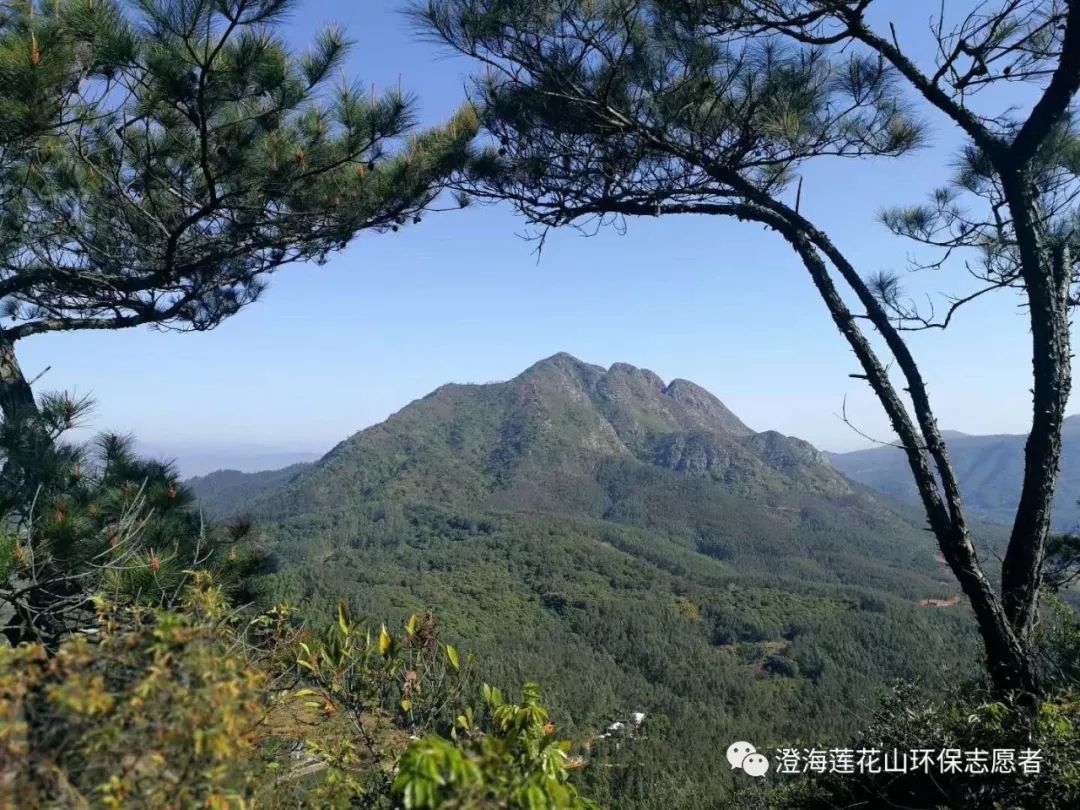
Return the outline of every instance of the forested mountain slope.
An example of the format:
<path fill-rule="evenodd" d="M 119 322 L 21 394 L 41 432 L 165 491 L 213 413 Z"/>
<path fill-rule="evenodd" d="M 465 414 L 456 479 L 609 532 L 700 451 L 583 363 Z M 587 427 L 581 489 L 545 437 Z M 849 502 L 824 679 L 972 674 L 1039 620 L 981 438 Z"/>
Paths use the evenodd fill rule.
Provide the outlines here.
<path fill-rule="evenodd" d="M 233 469 L 224 469 L 187 479 L 185 484 L 198 500 L 199 505 L 207 519 L 215 519 L 229 515 L 239 509 L 243 509 L 257 497 L 290 481 L 311 465 L 307 462 L 299 462 L 279 469 L 248 473 Z"/>
<path fill-rule="evenodd" d="M 928 609 L 917 601 L 957 594 L 951 575 L 936 560 L 932 538 L 873 494 L 843 477 L 808 443 L 772 432 L 754 433 L 705 389 L 680 379 L 666 384 L 653 373 L 620 363 L 604 370 L 561 353 L 500 384 L 444 386 L 378 425 L 350 437 L 318 462 L 268 484 L 264 477 L 233 510 L 250 512 L 281 565 L 262 582 L 267 599 L 296 601 L 316 616 L 343 594 L 361 611 L 381 618 L 433 607 L 461 646 L 482 654 L 485 675 L 504 684 L 539 679 L 563 723 L 584 734 L 640 709 L 649 716 L 649 732 L 608 755 L 635 768 L 590 768 L 583 776 L 601 799 L 617 807 L 702 807 L 732 776 L 716 764 L 716 754 L 740 735 L 764 746 L 798 739 L 834 739 L 857 724 L 881 687 L 895 678 L 916 679 L 932 687 L 970 672 L 977 654 L 966 608 Z M 648 801 L 636 787 L 652 780 Z"/>

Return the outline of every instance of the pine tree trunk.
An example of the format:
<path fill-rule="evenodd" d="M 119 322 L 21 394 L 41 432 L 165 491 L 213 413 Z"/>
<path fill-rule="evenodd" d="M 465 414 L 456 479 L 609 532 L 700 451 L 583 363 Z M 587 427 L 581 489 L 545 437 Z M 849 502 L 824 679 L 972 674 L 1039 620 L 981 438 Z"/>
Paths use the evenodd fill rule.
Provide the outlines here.
<path fill-rule="evenodd" d="M 971 599 L 984 645 L 987 669 L 992 691 L 997 698 L 1007 702 L 1014 702 L 1022 706 L 1033 707 L 1044 692 L 1033 642 L 1030 636 L 1022 636 L 1015 632 L 999 602 L 995 599 L 992 603 Z"/>
<path fill-rule="evenodd" d="M 953 525 L 931 525 L 942 553 L 958 581 L 972 608 L 984 648 L 986 668 L 992 690 L 998 700 L 1032 707 L 1044 692 L 1032 637 L 1019 634 L 1009 618 L 1002 601 L 978 563 L 971 536 L 966 529 Z"/>
<path fill-rule="evenodd" d="M 0 412 L 8 423 L 37 414 L 36 402 L 30 385 L 24 376 L 16 357 L 13 343 L 0 332 Z"/>
<path fill-rule="evenodd" d="M 8 516 L 26 507 L 28 502 L 29 468 L 53 446 L 52 440 L 37 418 L 39 412 L 31 386 L 23 374 L 16 357 L 13 342 L 0 331 L 0 414 L 7 429 L 4 434 L 4 446 L 0 448 L 4 462 L 0 470 L 0 512 Z"/>
<path fill-rule="evenodd" d="M 1024 456 L 1024 472 L 1020 498 L 1002 567 L 1002 602 L 1011 630 L 1032 660 L 1035 631 L 1039 618 L 1039 601 L 1046 547 L 1052 524 L 1052 507 L 1059 474 L 1062 446 L 1062 429 L 1071 390 L 1072 349 L 1070 345 L 1072 264 L 1066 245 L 1053 242 L 1029 167 L 1001 172 L 1002 184 L 1012 215 L 1031 325 L 1033 386 L 1033 416 Z"/>
<path fill-rule="evenodd" d="M 998 699 L 1009 701 L 1026 708 L 1034 708 L 1045 692 L 1040 676 L 1035 650 L 1028 639 L 1024 639 L 1014 648 L 1000 644 L 996 651 L 987 643 L 987 657 L 992 691 Z"/>
<path fill-rule="evenodd" d="M 1060 245 L 1042 272 L 1029 274 L 1028 297 L 1032 314 L 1034 419 L 1025 448 L 1025 470 L 1020 499 L 1007 551 L 1002 564 L 1002 590 L 1006 614 L 1020 638 L 1031 637 L 1038 622 L 1038 603 L 1046 545 L 1052 527 L 1052 506 L 1058 480 L 1062 450 L 1062 427 L 1071 390 L 1071 370 L 1072 352 L 1070 343 L 1071 309 L 1069 294 L 1071 279 L 1071 262 L 1065 247 Z"/>

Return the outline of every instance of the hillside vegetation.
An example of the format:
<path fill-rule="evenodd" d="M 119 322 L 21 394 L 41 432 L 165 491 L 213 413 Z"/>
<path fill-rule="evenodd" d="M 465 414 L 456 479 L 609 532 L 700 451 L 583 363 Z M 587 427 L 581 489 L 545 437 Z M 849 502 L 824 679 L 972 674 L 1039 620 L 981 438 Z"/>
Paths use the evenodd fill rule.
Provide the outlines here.
<path fill-rule="evenodd" d="M 605 369 L 557 354 L 503 384 L 445 386 L 339 445 L 318 463 L 285 474 L 286 482 L 250 478 L 252 498 L 234 503 L 232 512 L 253 515 L 262 541 L 276 556 L 277 571 L 258 583 L 265 599 L 295 602 L 313 617 L 326 615 L 340 595 L 369 617 L 400 617 L 432 607 L 444 618 L 444 633 L 477 651 L 484 677 L 499 682 L 540 681 L 559 721 L 585 737 L 639 711 L 646 713 L 645 732 L 618 748 L 605 737 L 595 741 L 595 760 L 619 766 L 583 769 L 590 796 L 617 807 L 701 807 L 730 792 L 732 775 L 715 767 L 715 752 L 744 736 L 763 746 L 793 740 L 832 740 L 858 727 L 886 684 L 897 678 L 917 680 L 932 690 L 974 672 L 978 658 L 966 607 L 926 608 L 918 600 L 954 596 L 957 588 L 936 558 L 932 539 L 882 500 L 844 478 L 808 443 L 772 432 L 754 433 L 705 389 L 682 379 L 666 384 L 653 373 L 621 363 Z M 196 494 L 215 483 L 210 476 L 194 482 Z"/>

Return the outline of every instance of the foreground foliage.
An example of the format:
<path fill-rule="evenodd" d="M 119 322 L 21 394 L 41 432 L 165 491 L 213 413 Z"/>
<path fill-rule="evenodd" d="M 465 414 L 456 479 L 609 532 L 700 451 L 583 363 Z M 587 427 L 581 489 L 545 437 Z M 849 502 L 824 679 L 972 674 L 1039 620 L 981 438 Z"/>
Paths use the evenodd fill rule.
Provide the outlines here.
<path fill-rule="evenodd" d="M 169 465 L 139 458 L 126 438 L 105 435 L 85 446 L 58 441 L 83 408 L 65 397 L 44 400 L 42 414 L 56 414 L 50 450 L 22 466 L 30 486 L 8 489 L 0 568 L 0 603 L 6 607 L 10 645 L 0 646 L 0 808 L 310 808 L 591 807 L 569 784 L 570 744 L 557 737 L 534 684 L 527 685 L 520 704 L 476 680 L 474 659 L 442 641 L 434 616 L 409 615 L 398 632 L 354 618 L 344 601 L 306 624 L 287 604 L 252 607 L 249 579 L 267 563 L 247 537 L 250 526 L 242 520 L 207 529 Z M 10 441 L 7 456 L 25 452 L 25 446 Z"/>
<path fill-rule="evenodd" d="M 24 432 L 25 420 L 0 426 L 0 454 L 5 474 L 13 469 L 19 471 L 16 480 L 0 474 L 0 592 L 0 619 L 11 643 L 33 640 L 51 648 L 67 634 L 96 624 L 91 595 L 98 594 L 166 607 L 174 604 L 193 570 L 214 571 L 219 584 L 237 598 L 244 598 L 244 581 L 268 563 L 257 548 L 243 542 L 250 526 L 242 522 L 207 528 L 171 463 L 138 457 L 131 437 L 104 433 L 85 443 L 64 442 L 63 438 L 89 412 L 91 402 L 62 395 L 44 395 L 34 430 Z"/>
<path fill-rule="evenodd" d="M 446 808 L 453 807 L 592 808 L 567 782 L 569 742 L 557 739 L 535 685 L 528 685 L 519 704 L 486 685 L 477 707 L 467 705 L 471 661 L 437 640 L 435 622 L 412 616 L 401 633 L 373 632 L 352 622 L 345 607 L 322 635 L 295 624 L 286 608 L 254 615 L 236 611 L 209 575 L 199 574 L 174 610 L 98 600 L 98 629 L 66 638 L 52 656 L 38 643 L 0 648 L 0 808 L 76 807 L 115 808 L 366 807 Z"/>
<path fill-rule="evenodd" d="M 135 606 L 100 605 L 101 631 L 92 635 L 76 635 L 64 641 L 52 658 L 40 644 L 26 644 L 0 651 L 3 759 L 6 806 L 27 807 L 230 806 L 257 784 L 266 767 L 257 756 L 263 734 L 260 726 L 279 698 L 268 688 L 270 677 L 266 671 L 251 667 L 232 626 L 222 620 L 226 606 L 219 592 L 205 583 L 189 592 L 182 611 L 159 611 Z"/>
<path fill-rule="evenodd" d="M 1075 689 L 1056 693 L 1040 703 L 1033 713 L 1000 703 L 984 693 L 956 697 L 949 701 L 928 702 L 910 687 L 897 688 L 877 711 L 873 721 L 847 747 L 886 751 L 953 750 L 961 752 L 986 752 L 986 773 L 957 772 L 944 775 L 934 770 L 910 770 L 905 773 L 865 773 L 775 777 L 769 786 L 747 786 L 733 795 L 726 807 L 765 810 L 831 810 L 838 807 L 902 807 L 914 810 L 997 810 L 1001 808 L 1037 808 L 1048 810 L 1066 810 L 1080 803 L 1080 696 Z M 1038 752 L 1038 773 L 1024 772 L 1018 761 L 1011 773 L 991 772 L 990 752 L 997 749 L 1014 752 Z"/>

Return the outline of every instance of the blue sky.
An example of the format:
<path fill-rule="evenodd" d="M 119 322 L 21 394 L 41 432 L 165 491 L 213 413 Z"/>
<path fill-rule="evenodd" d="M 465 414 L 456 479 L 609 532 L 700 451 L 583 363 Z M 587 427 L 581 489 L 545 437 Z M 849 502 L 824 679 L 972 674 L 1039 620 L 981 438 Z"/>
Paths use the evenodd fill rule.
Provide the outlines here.
<path fill-rule="evenodd" d="M 685 377 L 708 387 L 754 429 L 776 429 L 837 451 L 868 444 L 838 417 L 846 397 L 848 416 L 862 431 L 888 439 L 887 422 L 865 385 L 846 376 L 859 370 L 794 255 L 778 237 L 753 226 L 707 217 L 632 221 L 625 236 L 611 231 L 586 239 L 570 231 L 552 234 L 539 262 L 523 239 L 524 223 L 505 207 L 478 207 L 432 217 L 397 234 L 363 235 L 324 267 L 298 266 L 279 272 L 262 300 L 210 333 L 181 335 L 140 330 L 40 336 L 19 344 L 28 377 L 52 366 L 37 387 L 92 393 L 99 402 L 92 427 L 133 431 L 152 452 L 176 457 L 189 474 L 223 466 L 258 468 L 302 453 L 321 453 L 356 430 L 370 426 L 444 382 L 483 382 L 511 377 L 538 359 L 562 350 L 603 366 L 620 360 L 652 369 L 665 379 Z M 973 304 L 949 331 L 912 337 L 943 425 L 968 432 L 1023 432 L 1030 408 L 1029 347 L 1021 299 L 1006 293 Z M 955 137 L 944 122 L 934 120 L 934 148 L 898 162 L 822 163 L 807 172 L 802 204 L 864 272 L 901 266 L 913 246 L 889 235 L 873 218 L 883 203 L 917 202 L 947 175 Z M 301 0 L 288 35 L 303 44 L 320 21 L 339 21 L 357 43 L 347 73 L 383 87 L 401 82 L 420 96 L 423 120 L 433 123 L 449 115 L 461 99 L 469 65 L 416 38 L 398 12 L 398 2 L 353 3 Z M 881 8 L 896 23 L 902 41 L 925 40 L 926 19 L 939 4 L 883 2 Z M 971 286 L 961 267 L 910 279 L 912 291 L 961 291 Z"/>

